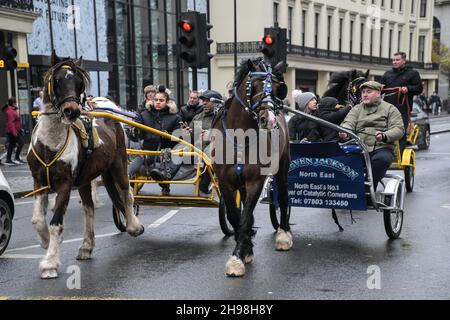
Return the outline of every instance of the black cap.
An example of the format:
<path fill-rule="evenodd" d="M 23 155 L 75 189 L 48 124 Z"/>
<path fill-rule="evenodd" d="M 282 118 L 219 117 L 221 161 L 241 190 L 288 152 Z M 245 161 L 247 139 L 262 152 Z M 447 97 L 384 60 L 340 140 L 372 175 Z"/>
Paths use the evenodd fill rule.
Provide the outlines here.
<path fill-rule="evenodd" d="M 207 99 L 211 100 L 213 98 L 218 100 L 222 100 L 222 96 L 219 92 L 212 90 L 207 90 L 198 98 L 203 99 Z"/>

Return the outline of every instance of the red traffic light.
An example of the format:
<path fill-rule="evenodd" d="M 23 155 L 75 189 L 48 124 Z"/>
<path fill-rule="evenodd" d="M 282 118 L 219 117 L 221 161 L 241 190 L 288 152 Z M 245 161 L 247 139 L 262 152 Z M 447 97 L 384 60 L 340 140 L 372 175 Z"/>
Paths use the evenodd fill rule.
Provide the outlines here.
<path fill-rule="evenodd" d="M 267 45 L 272 45 L 274 42 L 273 38 L 271 37 L 273 36 L 267 35 L 263 38 L 263 42 Z"/>
<path fill-rule="evenodd" d="M 181 23 L 181 26 L 183 30 L 187 32 L 191 32 L 192 31 L 192 27 L 191 24 L 185 21 Z"/>

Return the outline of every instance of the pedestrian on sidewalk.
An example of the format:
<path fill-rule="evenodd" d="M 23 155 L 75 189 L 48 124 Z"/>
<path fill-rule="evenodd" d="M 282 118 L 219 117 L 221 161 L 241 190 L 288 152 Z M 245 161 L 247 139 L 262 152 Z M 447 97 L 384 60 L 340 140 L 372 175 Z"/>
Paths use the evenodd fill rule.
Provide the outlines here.
<path fill-rule="evenodd" d="M 432 114 L 435 116 L 440 116 L 442 105 L 441 99 L 440 98 L 437 94 L 437 92 L 433 92 L 432 96 L 429 99 L 429 104 L 431 105 L 432 109 Z"/>
<path fill-rule="evenodd" d="M 24 143 L 23 140 L 23 131 L 21 127 L 20 117 L 17 108 L 17 103 L 15 97 L 8 98 L 8 104 L 4 106 L 2 110 L 5 114 L 6 131 L 5 130 L 8 141 L 7 159 L 5 163 L 7 165 L 24 164 L 25 162 L 20 159 L 20 154 Z M 17 147 L 14 162 L 11 158 L 13 151 L 15 147 Z"/>

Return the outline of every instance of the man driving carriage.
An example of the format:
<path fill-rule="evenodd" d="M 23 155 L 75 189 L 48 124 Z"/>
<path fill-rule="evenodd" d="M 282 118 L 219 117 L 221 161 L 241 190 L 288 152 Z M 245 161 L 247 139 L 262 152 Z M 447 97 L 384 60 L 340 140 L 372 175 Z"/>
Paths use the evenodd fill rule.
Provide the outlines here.
<path fill-rule="evenodd" d="M 395 142 L 401 139 L 404 134 L 404 128 L 401 114 L 395 106 L 382 100 L 381 95 L 382 85 L 374 81 L 370 81 L 363 83 L 360 87 L 362 94 L 362 102 L 351 109 L 341 126 L 355 132 L 367 146 L 370 154 L 374 187 L 375 191 L 377 186 L 394 160 L 394 156 Z M 348 139 L 348 133 L 339 133 L 341 139 Z"/>

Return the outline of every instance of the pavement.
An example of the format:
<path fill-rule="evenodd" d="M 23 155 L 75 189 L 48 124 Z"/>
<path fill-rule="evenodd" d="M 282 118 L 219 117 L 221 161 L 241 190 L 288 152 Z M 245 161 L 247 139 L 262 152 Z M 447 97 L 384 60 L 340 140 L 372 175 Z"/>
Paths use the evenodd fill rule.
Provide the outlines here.
<path fill-rule="evenodd" d="M 33 190 L 33 180 L 27 164 L 23 165 L 9 166 L 4 165 L 5 159 L 4 157 L 1 161 L 2 165 L 0 167 L 8 182 L 16 199 L 22 197 Z M 450 114 L 445 113 L 439 117 L 430 115 L 431 132 L 432 135 L 441 133 L 450 132 Z M 29 144 L 25 144 L 21 156 L 24 161 L 29 148 Z M 3 142 L 4 138 L 0 138 L 0 145 L 4 146 Z M 3 155 L 4 150 L 0 150 L 0 155 Z"/>

